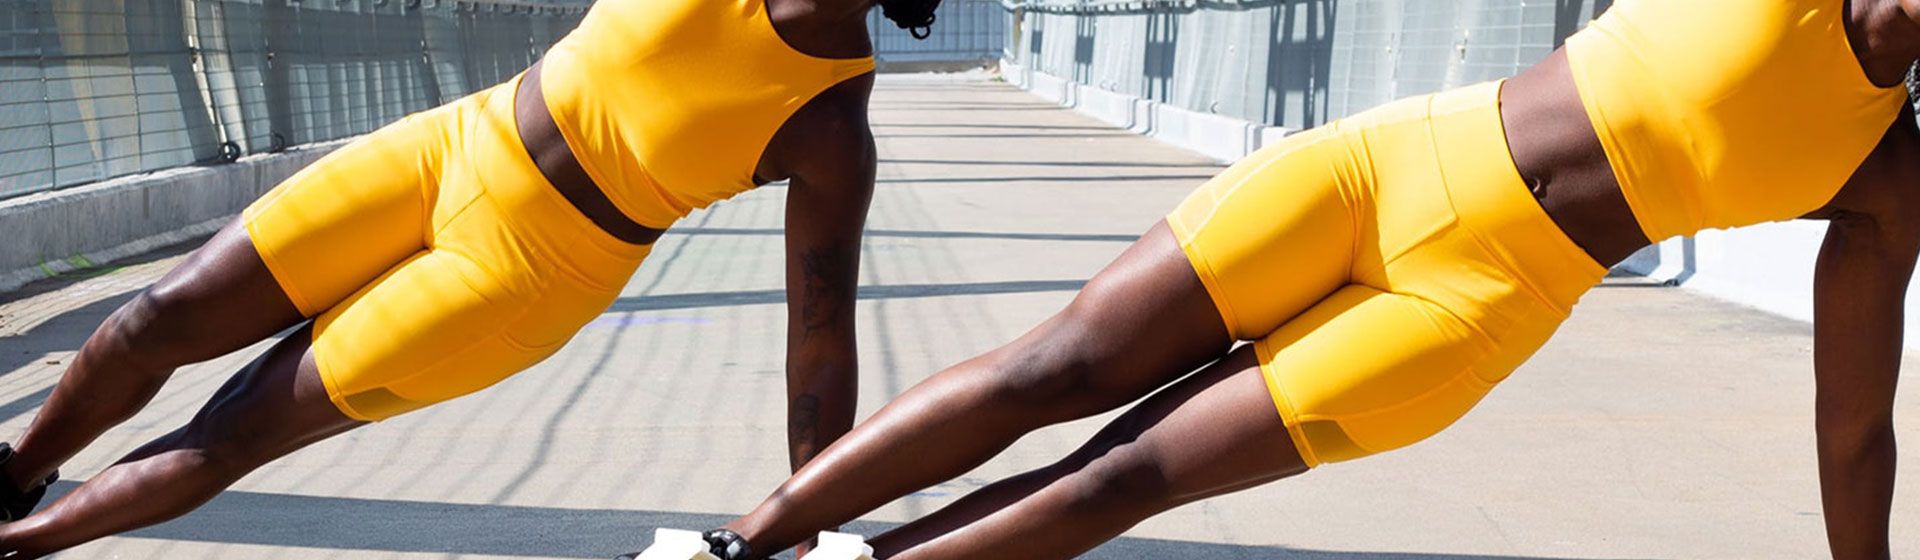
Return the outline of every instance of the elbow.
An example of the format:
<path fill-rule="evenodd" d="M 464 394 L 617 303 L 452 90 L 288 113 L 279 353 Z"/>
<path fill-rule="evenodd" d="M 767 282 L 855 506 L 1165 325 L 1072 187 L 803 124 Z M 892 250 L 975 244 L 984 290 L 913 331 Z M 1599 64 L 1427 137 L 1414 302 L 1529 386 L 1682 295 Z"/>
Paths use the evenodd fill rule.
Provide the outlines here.
<path fill-rule="evenodd" d="M 858 380 L 858 367 L 850 360 L 797 364 L 789 367 L 787 378 L 790 397 L 797 398 L 802 395 L 813 395 L 823 397 L 841 397 L 857 390 Z"/>
<path fill-rule="evenodd" d="M 1843 420 L 1823 420 L 1817 423 L 1818 445 L 1822 455 L 1858 458 L 1877 455 L 1894 447 L 1895 433 L 1893 420 L 1890 414 L 1859 415 Z"/>

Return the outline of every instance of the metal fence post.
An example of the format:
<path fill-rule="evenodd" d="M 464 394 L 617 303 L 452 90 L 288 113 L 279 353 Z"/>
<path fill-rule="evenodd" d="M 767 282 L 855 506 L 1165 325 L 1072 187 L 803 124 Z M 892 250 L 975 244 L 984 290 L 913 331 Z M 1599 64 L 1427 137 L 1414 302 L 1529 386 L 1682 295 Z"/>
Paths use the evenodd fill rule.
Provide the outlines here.
<path fill-rule="evenodd" d="M 291 29 L 290 20 L 292 16 L 288 0 L 264 0 L 262 8 L 264 26 L 267 30 L 262 39 L 264 49 L 263 88 L 263 98 L 267 114 L 270 141 L 268 151 L 278 151 L 286 147 L 288 135 L 294 129 L 293 120 L 289 63 L 281 59 L 279 52 L 282 42 L 288 40 Z"/>
<path fill-rule="evenodd" d="M 58 156 L 52 123 L 52 102 L 50 85 L 47 74 L 47 55 L 48 27 L 43 25 L 51 15 L 50 10 L 40 11 L 40 2 L 33 2 L 33 7 L 37 36 L 35 49 L 38 55 L 37 62 L 41 86 L 42 109 L 47 115 L 47 122 L 45 126 L 47 141 L 47 185 L 40 190 L 55 188 L 58 184 Z"/>

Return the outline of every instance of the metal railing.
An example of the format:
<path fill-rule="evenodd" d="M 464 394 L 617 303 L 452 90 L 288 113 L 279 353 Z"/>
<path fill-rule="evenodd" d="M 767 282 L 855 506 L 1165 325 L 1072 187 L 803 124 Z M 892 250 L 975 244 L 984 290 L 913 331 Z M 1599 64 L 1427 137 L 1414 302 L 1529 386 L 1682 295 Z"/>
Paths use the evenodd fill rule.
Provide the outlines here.
<path fill-rule="evenodd" d="M 1612 0 L 1032 0 L 1007 3 L 1011 29 L 1005 57 L 1015 63 L 1099 89 L 1126 94 L 1196 111 L 1298 129 L 1309 128 L 1395 99 L 1508 76 L 1547 56 L 1562 41 L 1612 4 Z"/>
<path fill-rule="evenodd" d="M 441 0 L 0 0 L 0 198 L 13 196 L 194 163 L 206 163 L 365 133 L 414 111 L 429 108 L 507 78 L 528 65 L 580 20 L 585 6 Z"/>
<path fill-rule="evenodd" d="M 196 163 L 209 163 L 367 133 L 399 118 L 505 80 L 532 63 L 580 21 L 586 2 L 521 3 L 481 0 L 0 0 L 0 199 Z M 914 40 L 875 12 L 869 20 L 881 62 L 989 62 L 1000 57 L 1006 31 L 1006 15 L 996 0 L 948 0 L 929 40 Z"/>
<path fill-rule="evenodd" d="M 873 10 L 868 17 L 870 35 L 874 38 L 876 58 L 883 66 L 892 63 L 951 62 L 975 62 L 986 64 L 1001 58 L 1008 25 L 1005 11 L 998 0 L 945 0 L 937 11 L 937 20 L 929 37 L 924 40 L 915 39 L 882 16 L 880 10 Z"/>

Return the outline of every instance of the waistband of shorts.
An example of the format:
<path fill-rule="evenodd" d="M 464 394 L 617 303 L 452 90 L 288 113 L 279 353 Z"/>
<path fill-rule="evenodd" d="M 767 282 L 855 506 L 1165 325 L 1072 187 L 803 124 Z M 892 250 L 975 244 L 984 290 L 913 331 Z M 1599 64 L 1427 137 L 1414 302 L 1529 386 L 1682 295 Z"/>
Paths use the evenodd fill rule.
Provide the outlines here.
<path fill-rule="evenodd" d="M 1495 81 L 1444 92 L 1430 98 L 1429 119 L 1434 146 L 1448 193 L 1460 222 L 1486 244 L 1520 280 L 1527 283 L 1559 311 L 1566 314 L 1574 303 L 1605 276 L 1607 269 L 1594 260 L 1557 225 L 1531 194 L 1513 161 L 1500 112 L 1499 93 L 1503 82 Z"/>
<path fill-rule="evenodd" d="M 524 71 L 507 82 L 478 93 L 482 120 L 488 123 L 474 127 L 472 134 L 488 134 L 486 138 L 470 138 L 469 141 L 495 143 L 504 152 L 497 155 L 505 161 L 488 162 L 492 165 L 512 165 L 517 177 L 492 177 L 500 181 L 492 184 L 505 188 L 530 187 L 539 192 L 529 198 L 539 201 L 539 217 L 528 218 L 564 220 L 567 227 L 583 230 L 579 238 L 591 244 L 596 248 L 617 258 L 636 260 L 644 258 L 652 245 L 637 245 L 621 240 L 594 223 L 562 195 L 537 167 L 521 141 L 514 108 L 516 91 L 525 75 Z"/>

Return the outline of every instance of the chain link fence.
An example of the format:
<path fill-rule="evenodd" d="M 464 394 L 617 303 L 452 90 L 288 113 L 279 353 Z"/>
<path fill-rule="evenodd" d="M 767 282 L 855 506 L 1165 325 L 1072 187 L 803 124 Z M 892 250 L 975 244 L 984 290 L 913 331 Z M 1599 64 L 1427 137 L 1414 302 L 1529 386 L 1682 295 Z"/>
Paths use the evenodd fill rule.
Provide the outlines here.
<path fill-rule="evenodd" d="M 506 79 L 527 66 L 581 19 L 585 6 L 441 0 L 0 0 L 0 198 L 196 163 L 208 163 L 366 133 L 411 112 L 429 108 Z"/>

